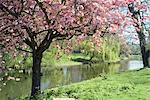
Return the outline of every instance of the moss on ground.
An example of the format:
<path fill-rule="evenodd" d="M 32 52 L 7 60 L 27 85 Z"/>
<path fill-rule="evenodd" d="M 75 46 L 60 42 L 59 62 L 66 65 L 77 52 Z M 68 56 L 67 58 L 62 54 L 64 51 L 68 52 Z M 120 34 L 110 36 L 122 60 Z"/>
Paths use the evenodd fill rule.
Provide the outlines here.
<path fill-rule="evenodd" d="M 76 83 L 69 85 L 64 86 L 46 90 L 44 92 L 37 96 L 37 98 L 39 100 L 50 100 L 55 97 L 63 98 L 65 97 L 70 98 L 74 98 L 78 100 L 149 100 L 150 98 L 150 69 L 143 69 L 145 70 L 137 71 L 130 71 L 116 74 L 110 75 L 105 76 L 105 75 L 89 80 L 78 83 Z"/>

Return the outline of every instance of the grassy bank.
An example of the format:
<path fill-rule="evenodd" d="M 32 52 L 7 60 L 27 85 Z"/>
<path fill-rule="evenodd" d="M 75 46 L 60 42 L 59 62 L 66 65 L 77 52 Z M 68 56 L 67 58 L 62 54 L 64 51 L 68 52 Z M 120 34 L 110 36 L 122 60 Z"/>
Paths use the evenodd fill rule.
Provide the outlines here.
<path fill-rule="evenodd" d="M 121 73 L 110 75 L 104 76 L 106 75 L 101 75 L 101 76 L 96 78 L 78 83 L 73 84 L 47 90 L 37 97 L 38 99 L 39 100 L 49 100 L 55 97 L 64 98 L 64 97 L 71 98 L 75 98 L 78 100 L 149 100 L 150 96 L 150 70 L 148 69 L 143 69 L 145 70 L 137 71 L 132 71 Z"/>
<path fill-rule="evenodd" d="M 76 54 L 70 54 L 68 55 L 64 54 L 63 53 L 59 59 L 56 59 L 55 55 L 51 55 L 54 53 L 49 52 L 45 52 L 42 60 L 42 66 L 45 67 L 55 68 L 66 66 L 72 66 L 84 64 L 91 63 L 97 63 L 101 61 L 101 60 L 95 57 L 90 61 L 89 59 L 91 58 L 89 57 L 91 56 L 80 53 Z M 29 57 L 27 57 L 25 61 L 23 61 L 24 59 L 23 55 L 21 55 L 17 56 L 14 60 L 8 53 L 5 57 L 5 60 L 7 60 L 5 64 L 5 65 L 7 68 L 12 67 L 10 68 L 14 67 L 16 69 L 27 69 L 31 68 L 32 64 L 32 59 L 30 54 Z M 118 60 L 112 60 L 108 62 L 108 63 L 112 63 L 120 61 Z M 107 61 L 105 62 L 107 63 Z"/>
<path fill-rule="evenodd" d="M 84 58 L 85 58 L 87 57 L 81 54 L 72 54 L 70 55 L 62 54 L 60 58 L 58 59 L 57 60 L 54 54 L 53 56 L 51 52 L 47 52 L 43 54 L 45 55 L 44 56 L 42 60 L 42 66 L 45 67 L 54 67 L 58 66 L 56 67 L 61 66 L 59 67 L 65 66 L 80 65 L 83 63 L 81 62 L 79 62 L 71 60 L 71 59 L 75 59 L 79 57 Z M 23 55 L 20 55 L 15 58 L 12 58 L 12 56 L 8 54 L 6 55 L 5 53 L 4 59 L 5 63 L 4 66 L 8 67 L 7 68 L 11 67 L 9 68 L 21 69 L 25 69 L 23 68 L 27 69 L 31 68 L 32 64 L 32 58 L 30 54 L 26 59 L 25 61 Z"/>

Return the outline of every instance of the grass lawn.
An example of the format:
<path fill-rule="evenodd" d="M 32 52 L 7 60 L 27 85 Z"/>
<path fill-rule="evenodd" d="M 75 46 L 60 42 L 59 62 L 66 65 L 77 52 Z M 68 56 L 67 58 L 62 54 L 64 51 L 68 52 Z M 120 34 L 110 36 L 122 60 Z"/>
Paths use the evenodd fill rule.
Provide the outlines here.
<path fill-rule="evenodd" d="M 110 75 L 102 75 L 99 77 L 89 80 L 64 86 L 46 90 L 38 96 L 37 95 L 37 100 L 50 100 L 55 97 L 58 98 L 74 98 L 77 100 L 150 100 L 150 69 L 143 69 L 145 70 L 137 71 L 130 71 L 116 74 Z"/>
<path fill-rule="evenodd" d="M 55 59 L 49 59 L 49 56 L 47 56 L 44 58 L 43 58 L 42 62 L 42 66 L 47 66 L 45 67 L 50 66 L 51 66 L 55 68 L 57 65 L 57 67 L 68 66 L 82 65 L 82 62 L 74 61 L 71 59 L 79 59 L 77 58 L 89 59 L 89 57 L 82 54 L 76 54 L 66 55 L 64 54 L 61 58 L 57 60 Z"/>

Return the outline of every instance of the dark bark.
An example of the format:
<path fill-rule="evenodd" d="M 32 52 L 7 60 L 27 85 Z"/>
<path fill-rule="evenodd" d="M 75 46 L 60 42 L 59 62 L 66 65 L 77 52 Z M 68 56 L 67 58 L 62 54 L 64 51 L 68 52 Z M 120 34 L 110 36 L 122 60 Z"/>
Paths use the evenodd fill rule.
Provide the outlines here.
<path fill-rule="evenodd" d="M 149 59 L 150 55 L 150 50 L 147 50 L 145 54 L 146 56 L 147 64 L 148 66 L 146 67 L 150 67 Z"/>
<path fill-rule="evenodd" d="M 36 98 L 36 94 L 40 93 L 41 88 L 40 90 L 41 72 L 41 63 L 43 52 L 48 49 L 51 43 L 53 38 L 51 34 L 49 33 L 47 33 L 47 34 L 43 40 L 37 48 L 37 45 L 35 45 L 31 44 L 35 42 L 36 41 L 32 40 L 33 42 L 30 44 L 33 45 L 33 48 L 31 47 L 33 49 L 32 54 L 33 61 L 32 72 L 32 87 L 31 94 L 31 98 L 36 99 L 35 96 Z"/>
<path fill-rule="evenodd" d="M 149 61 L 148 58 L 149 58 L 147 54 L 147 52 L 146 50 L 143 54 L 142 52 L 142 58 L 144 67 L 150 67 L 149 65 Z M 145 51 L 144 50 L 143 51 L 141 47 L 141 52 Z"/>
<path fill-rule="evenodd" d="M 40 91 L 40 87 L 41 75 L 40 77 L 41 71 L 41 67 L 42 53 L 37 52 L 37 50 L 33 50 L 33 56 L 32 54 L 33 59 L 32 74 L 32 84 L 31 97 L 33 97 L 34 98 L 36 94 L 38 94 Z"/>
<path fill-rule="evenodd" d="M 139 31 L 141 32 L 136 32 L 138 33 L 138 37 L 140 41 L 140 45 L 142 57 L 143 65 L 144 69 L 146 67 L 149 67 L 149 60 L 148 62 L 149 54 L 149 50 L 146 50 L 146 41 L 145 36 L 143 32 L 144 31 Z"/>

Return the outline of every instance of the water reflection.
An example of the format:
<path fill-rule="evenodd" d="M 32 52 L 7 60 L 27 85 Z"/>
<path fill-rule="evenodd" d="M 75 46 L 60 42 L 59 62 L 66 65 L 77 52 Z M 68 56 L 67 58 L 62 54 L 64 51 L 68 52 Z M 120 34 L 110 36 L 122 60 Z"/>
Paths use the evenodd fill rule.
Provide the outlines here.
<path fill-rule="evenodd" d="M 43 71 L 44 74 L 43 74 L 41 82 L 41 89 L 43 90 L 45 89 L 68 84 L 78 82 L 89 79 L 93 78 L 100 75 L 101 74 L 115 73 L 115 72 L 128 70 L 129 69 L 141 68 L 142 66 L 142 62 L 140 61 L 124 61 L 119 64 L 105 64 L 101 63 L 99 64 L 85 65 L 69 67 L 64 67 L 59 69 L 55 69 L 45 72 L 47 71 Z M 31 82 L 31 76 L 24 76 L 23 79 L 22 77 L 20 82 L 11 81 L 13 80 L 7 82 L 6 86 L 3 86 L 3 82 L 0 82 L 0 88 L 2 89 L 0 92 L 0 94 L 1 100 L 4 100 L 9 97 L 14 98 L 12 97 L 17 97 L 24 96 L 28 94 L 30 94 Z"/>
<path fill-rule="evenodd" d="M 22 81 L 18 82 L 11 80 L 7 82 L 7 81 L 0 82 L 0 87 L 2 90 L 0 92 L 0 99 L 3 100 L 7 100 L 9 97 L 9 100 L 12 100 L 16 97 L 23 96 L 29 94 L 30 94 L 31 84 L 31 76 L 26 77 L 28 78 L 22 78 Z M 6 84 L 4 87 L 3 83 L 7 83 Z"/>
<path fill-rule="evenodd" d="M 78 82 L 89 79 L 93 78 L 97 76 L 99 76 L 100 73 L 106 74 L 109 73 L 113 73 L 118 71 L 118 66 L 119 68 L 120 64 L 95 64 L 91 65 L 86 65 L 70 67 L 64 67 L 60 69 L 57 69 L 49 71 L 49 74 L 44 75 L 42 78 L 43 79 L 42 82 L 41 88 L 43 89 L 47 88 L 51 88 L 57 86 L 61 86 L 67 84 Z"/>
<path fill-rule="evenodd" d="M 132 70 L 136 69 L 141 68 L 143 67 L 143 63 L 144 62 L 140 61 L 132 60 L 134 61 L 130 61 L 127 66 L 128 66 L 128 70 Z M 131 66 L 132 66 L 132 67 L 131 68 Z"/>
<path fill-rule="evenodd" d="M 138 60 L 133 60 L 129 61 L 128 60 L 120 62 L 121 67 L 120 65 L 119 70 L 120 71 L 133 70 L 143 68 L 143 62 Z"/>

